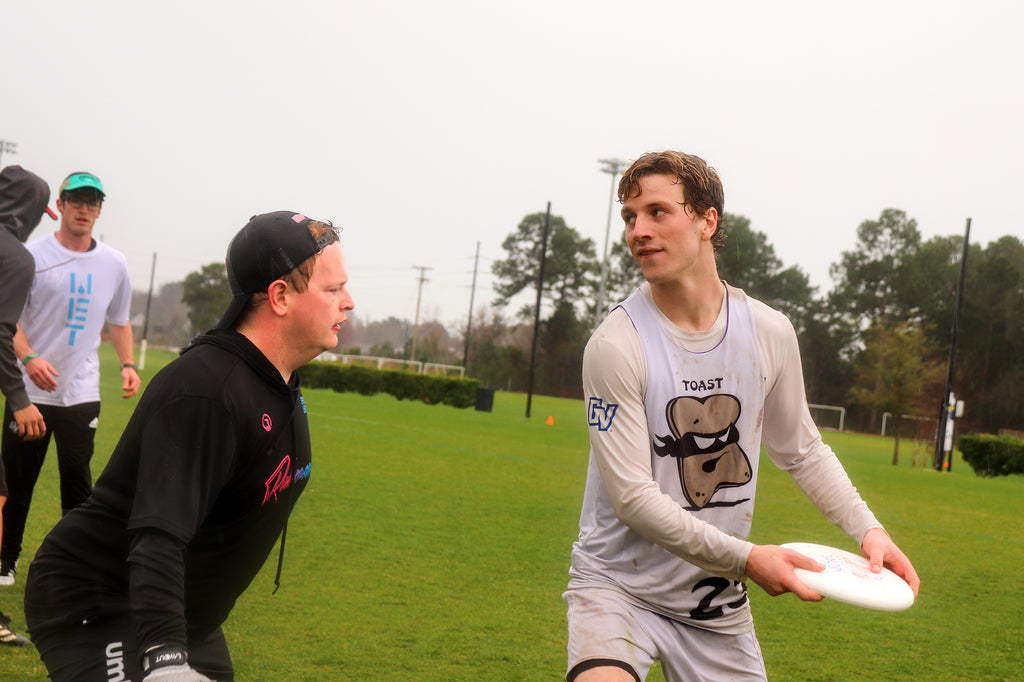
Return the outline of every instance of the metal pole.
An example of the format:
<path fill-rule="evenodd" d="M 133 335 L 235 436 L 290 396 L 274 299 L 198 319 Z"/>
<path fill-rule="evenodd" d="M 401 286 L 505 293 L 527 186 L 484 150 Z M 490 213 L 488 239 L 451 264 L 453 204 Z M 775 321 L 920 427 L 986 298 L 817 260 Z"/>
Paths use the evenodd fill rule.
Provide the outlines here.
<path fill-rule="evenodd" d="M 411 348 L 409 360 L 415 362 L 416 358 L 418 323 L 422 290 L 424 282 L 428 281 L 424 275 L 425 271 L 432 268 L 425 266 L 412 266 L 420 271 L 419 282 L 413 330 Z"/>
<path fill-rule="evenodd" d="M 603 318 L 603 311 L 606 283 L 609 267 L 609 256 L 610 230 L 616 185 L 615 180 L 621 168 L 627 165 L 627 162 L 616 159 L 600 159 L 599 163 L 603 164 L 601 171 L 611 174 L 611 186 L 607 216 L 605 242 L 602 264 L 602 271 L 596 301 L 593 327 L 596 328 Z"/>
<path fill-rule="evenodd" d="M 945 458 L 944 448 L 949 400 L 953 383 L 960 310 L 963 296 L 964 284 L 969 246 L 969 238 L 971 223 L 971 218 L 967 218 L 954 309 L 947 377 L 939 414 L 939 421 L 934 462 L 934 468 L 938 471 L 942 471 Z"/>
<path fill-rule="evenodd" d="M 463 368 L 468 374 L 468 362 L 470 342 L 470 336 L 474 301 L 479 259 L 480 245 L 479 240 L 476 245 L 476 250 L 469 308 L 465 337 L 463 363 Z"/>
<path fill-rule="evenodd" d="M 154 252 L 152 261 L 151 274 L 147 299 L 142 336 L 140 348 L 139 370 L 145 369 L 145 359 L 148 342 L 148 327 L 154 283 L 156 260 L 157 254 Z"/>
<path fill-rule="evenodd" d="M 537 281 L 537 290 L 534 320 L 534 327 L 529 370 L 527 403 L 525 416 L 529 418 L 531 414 L 533 387 L 540 318 L 541 301 L 545 270 L 546 252 L 549 228 L 551 204 L 549 200 L 547 205 L 542 238 L 539 269 Z"/>

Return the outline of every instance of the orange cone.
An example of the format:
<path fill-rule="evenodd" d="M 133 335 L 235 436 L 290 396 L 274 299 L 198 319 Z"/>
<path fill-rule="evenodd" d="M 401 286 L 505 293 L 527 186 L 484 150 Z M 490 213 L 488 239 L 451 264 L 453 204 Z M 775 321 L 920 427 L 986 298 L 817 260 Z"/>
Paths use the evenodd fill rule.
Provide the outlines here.
<path fill-rule="evenodd" d="M 554 422 L 553 416 L 549 415 L 547 419 L 546 424 L 550 426 L 553 426 Z"/>

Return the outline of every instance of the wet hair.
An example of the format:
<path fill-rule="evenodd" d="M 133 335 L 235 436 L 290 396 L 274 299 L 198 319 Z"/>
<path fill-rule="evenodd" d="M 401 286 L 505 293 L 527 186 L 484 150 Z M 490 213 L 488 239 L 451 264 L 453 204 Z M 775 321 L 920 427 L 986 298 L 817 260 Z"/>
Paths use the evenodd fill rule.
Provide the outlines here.
<path fill-rule="evenodd" d="M 651 175 L 673 175 L 682 186 L 684 206 L 703 218 L 711 208 L 716 209 L 718 219 L 717 228 L 711 240 L 716 253 L 724 244 L 726 238 L 724 204 L 724 190 L 719 173 L 698 156 L 669 150 L 661 152 L 649 152 L 636 159 L 623 174 L 618 187 L 618 199 L 621 204 L 641 194 L 640 180 Z"/>

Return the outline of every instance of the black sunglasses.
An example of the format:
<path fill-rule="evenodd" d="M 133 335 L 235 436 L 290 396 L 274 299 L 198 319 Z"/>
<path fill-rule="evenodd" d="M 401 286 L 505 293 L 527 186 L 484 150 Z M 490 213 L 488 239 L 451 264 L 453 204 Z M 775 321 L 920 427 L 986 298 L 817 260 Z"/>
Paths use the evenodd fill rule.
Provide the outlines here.
<path fill-rule="evenodd" d="M 79 193 L 66 193 L 62 199 L 74 208 L 80 208 L 84 206 L 91 208 L 96 208 L 102 205 L 103 197 L 95 192 L 83 192 Z"/>

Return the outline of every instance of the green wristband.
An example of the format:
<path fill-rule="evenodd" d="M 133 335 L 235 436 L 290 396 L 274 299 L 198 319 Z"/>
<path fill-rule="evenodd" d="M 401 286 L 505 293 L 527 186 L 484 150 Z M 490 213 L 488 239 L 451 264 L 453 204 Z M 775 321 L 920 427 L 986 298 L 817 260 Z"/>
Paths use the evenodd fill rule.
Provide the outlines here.
<path fill-rule="evenodd" d="M 27 366 L 28 362 L 33 359 L 39 357 L 38 353 L 33 352 L 25 356 L 21 363 L 25 366 Z"/>

